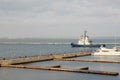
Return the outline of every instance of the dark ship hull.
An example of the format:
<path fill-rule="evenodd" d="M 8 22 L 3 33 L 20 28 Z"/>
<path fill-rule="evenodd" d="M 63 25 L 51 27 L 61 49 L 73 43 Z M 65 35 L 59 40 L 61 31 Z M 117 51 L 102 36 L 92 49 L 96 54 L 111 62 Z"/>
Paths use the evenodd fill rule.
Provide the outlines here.
<path fill-rule="evenodd" d="M 87 45 L 83 45 L 72 43 L 71 42 L 71 46 L 74 47 L 87 47 L 91 48 L 94 47 L 98 48 L 102 46 L 99 44 L 93 44 Z"/>

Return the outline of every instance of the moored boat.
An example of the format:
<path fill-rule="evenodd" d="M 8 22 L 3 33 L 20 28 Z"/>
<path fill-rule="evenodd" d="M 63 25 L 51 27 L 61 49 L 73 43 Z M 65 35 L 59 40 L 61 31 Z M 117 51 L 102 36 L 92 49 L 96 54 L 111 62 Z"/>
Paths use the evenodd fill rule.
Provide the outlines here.
<path fill-rule="evenodd" d="M 87 36 L 87 31 L 84 31 L 84 35 L 80 36 L 80 38 L 78 42 L 79 43 L 71 43 L 71 46 L 74 47 L 91 47 L 89 48 L 94 47 L 100 47 L 102 45 L 98 44 L 92 44 L 92 41 L 89 40 L 89 36 Z"/>
<path fill-rule="evenodd" d="M 104 46 L 102 46 L 94 52 L 93 51 L 92 55 L 99 56 L 112 56 L 110 55 L 115 56 L 120 56 L 120 47 L 107 48 Z"/>

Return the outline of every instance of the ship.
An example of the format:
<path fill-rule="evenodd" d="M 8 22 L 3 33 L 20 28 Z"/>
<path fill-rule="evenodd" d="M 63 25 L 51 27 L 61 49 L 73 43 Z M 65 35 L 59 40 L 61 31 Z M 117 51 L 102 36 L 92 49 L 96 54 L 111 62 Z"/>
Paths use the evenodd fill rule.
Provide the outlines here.
<path fill-rule="evenodd" d="M 101 44 L 93 44 L 91 40 L 89 40 L 89 36 L 87 35 L 87 31 L 84 31 L 84 34 L 80 36 L 80 40 L 79 38 L 78 43 L 73 43 L 72 41 L 71 46 L 74 47 L 90 47 L 88 48 L 97 47 L 95 48 L 99 47 L 97 48 L 101 47 Z"/>
<path fill-rule="evenodd" d="M 112 48 L 108 48 L 104 46 L 102 46 L 93 53 L 92 54 L 92 55 L 97 56 L 120 56 L 120 47 L 118 46 L 116 46 Z"/>

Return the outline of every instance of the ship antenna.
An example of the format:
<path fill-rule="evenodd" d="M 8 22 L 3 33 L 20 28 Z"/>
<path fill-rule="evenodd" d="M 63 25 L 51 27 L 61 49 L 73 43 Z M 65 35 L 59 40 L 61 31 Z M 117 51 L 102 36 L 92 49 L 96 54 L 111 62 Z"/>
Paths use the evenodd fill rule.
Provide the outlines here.
<path fill-rule="evenodd" d="M 85 29 L 84 34 L 84 44 L 85 46 L 85 41 L 87 34 L 86 36 L 87 31 Z"/>

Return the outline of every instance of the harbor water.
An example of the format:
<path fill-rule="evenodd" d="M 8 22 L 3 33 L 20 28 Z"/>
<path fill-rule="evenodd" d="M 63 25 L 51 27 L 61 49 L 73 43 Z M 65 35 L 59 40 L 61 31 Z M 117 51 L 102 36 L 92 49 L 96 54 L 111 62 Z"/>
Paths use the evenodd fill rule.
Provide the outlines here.
<path fill-rule="evenodd" d="M 95 50 L 98 48 L 72 48 L 70 44 L 72 42 L 77 42 L 77 39 L 30 39 L 9 39 L 3 38 L 5 39 L 0 39 L 0 59 L 4 58 L 8 59 L 9 58 L 23 57 L 28 56 L 42 55 L 53 54 L 60 54 L 70 52 L 77 52 L 89 50 Z M 0 70 L 0 80 L 120 80 L 120 75 L 116 76 L 103 75 L 93 74 L 80 73 L 64 72 L 55 71 L 39 70 L 25 69 L 13 68 L 9 68 L 1 67 Z M 44 62 L 39 62 L 27 64 L 26 65 L 34 65 L 48 66 L 60 64 L 62 68 L 79 68 L 85 66 L 89 66 L 90 71 L 91 70 L 108 71 L 115 72 L 119 72 L 120 74 L 120 68 L 119 70 L 120 64 L 118 63 L 105 63 L 87 62 L 82 62 L 64 61 L 46 61 Z M 86 56 L 84 57 L 77 57 L 79 58 L 86 59 L 90 59 L 107 60 L 115 60 L 120 61 L 120 56 Z M 96 42 L 101 43 L 101 42 L 105 43 L 120 42 L 120 38 L 114 40 L 114 38 L 92 38 L 93 42 Z M 120 44 L 108 44 L 107 47 L 120 46 Z"/>

